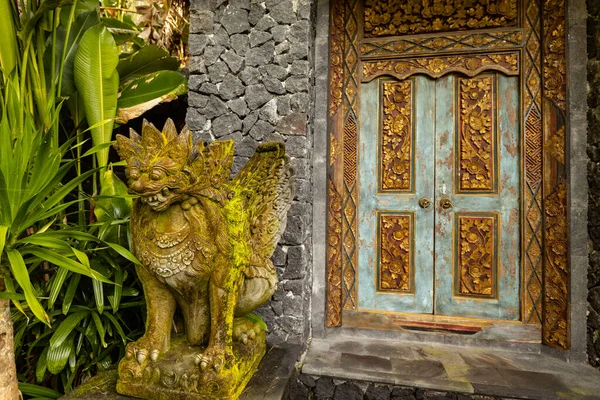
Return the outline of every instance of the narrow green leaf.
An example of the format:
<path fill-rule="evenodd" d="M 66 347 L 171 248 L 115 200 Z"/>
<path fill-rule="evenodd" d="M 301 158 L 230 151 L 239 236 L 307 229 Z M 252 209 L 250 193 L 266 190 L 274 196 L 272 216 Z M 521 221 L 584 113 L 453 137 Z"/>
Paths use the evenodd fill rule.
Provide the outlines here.
<path fill-rule="evenodd" d="M 64 200 L 67 195 L 72 191 L 81 183 L 87 179 L 97 171 L 91 170 L 80 175 L 59 188 L 49 198 L 42 202 L 40 206 L 35 211 L 31 212 L 23 222 L 19 226 L 18 231 L 20 232 L 37 222 L 55 206 L 60 202 Z M 75 200 L 69 204 L 73 204 L 80 200 Z M 59 207 L 63 206 L 62 203 Z M 57 208 L 53 209 L 57 211 Z"/>
<path fill-rule="evenodd" d="M 83 265 L 88 268 L 91 268 L 90 263 L 90 261 L 86 253 L 83 252 L 73 247 L 71 247 L 71 249 L 73 253 L 82 265 Z"/>
<path fill-rule="evenodd" d="M 89 311 L 80 311 L 69 315 L 62 321 L 52 336 L 49 341 L 50 347 L 52 349 L 59 347 L 67 338 L 81 321 L 84 318 L 89 315 Z"/>
<path fill-rule="evenodd" d="M 93 311 L 92 314 L 91 314 L 100 338 L 102 346 L 105 348 L 107 347 L 107 343 L 105 341 L 105 330 L 99 315 L 96 311 Z"/>
<path fill-rule="evenodd" d="M 109 142 L 100 144 L 96 146 L 94 146 L 83 154 L 81 158 L 86 157 L 95 154 L 104 150 L 111 147 L 115 142 L 116 141 L 111 141 Z"/>
<path fill-rule="evenodd" d="M 61 372 L 65 367 L 72 351 L 74 351 L 74 333 L 70 333 L 59 345 L 53 347 L 51 346 L 48 351 L 47 358 L 47 366 L 48 372 L 53 374 L 57 374 Z"/>
<path fill-rule="evenodd" d="M 0 169 L 0 223 L 4 225 L 12 225 L 13 221 L 13 211 L 10 202 L 10 197 L 8 193 L 8 189 L 7 184 L 5 180 L 3 172 Z M 2 135 L 1 131 L 0 135 Z"/>
<path fill-rule="evenodd" d="M 123 330 L 121 326 L 114 316 L 110 313 L 108 312 L 104 314 L 106 318 L 108 318 L 116 329 L 120 336 L 123 343 L 123 344 L 127 344 L 128 339 Z"/>
<path fill-rule="evenodd" d="M 4 282 L 8 293 L 16 293 L 16 290 L 14 282 L 10 276 L 5 276 L 4 278 Z M 25 312 L 19 300 L 15 300 L 13 299 L 12 301 L 15 306 L 22 314 L 27 320 L 29 323 L 29 318 L 27 314 Z"/>
<path fill-rule="evenodd" d="M 25 237 L 17 241 L 18 244 L 30 244 L 48 248 L 52 249 L 65 250 L 69 250 L 70 246 L 64 241 L 50 236 L 46 236 L 42 237 L 37 234 Z"/>
<path fill-rule="evenodd" d="M 0 261 L 1 263 L 3 251 L 6 243 L 6 238 L 8 231 L 8 227 L 3 225 L 0 225 Z"/>
<path fill-rule="evenodd" d="M 47 359 L 48 347 L 45 347 L 40 356 L 36 364 L 36 381 L 38 382 L 42 382 L 44 378 L 45 374 L 47 370 Z"/>
<path fill-rule="evenodd" d="M 32 397 L 27 400 L 52 400 L 55 398 L 45 397 Z"/>
<path fill-rule="evenodd" d="M 56 216 L 55 218 L 51 220 L 45 225 L 36 232 L 36 234 L 45 233 L 56 221 Z"/>
<path fill-rule="evenodd" d="M 59 267 L 57 272 L 55 275 L 51 285 L 50 290 L 48 304 L 48 309 L 52 309 L 57 298 L 62 289 L 65 280 L 69 272 L 66 268 Z"/>
<path fill-rule="evenodd" d="M 25 295 L 27 303 L 34 315 L 41 321 L 50 326 L 50 320 L 44 309 L 35 295 L 29 276 L 29 274 L 24 262 L 23 258 L 20 252 L 14 249 L 7 251 L 7 253 L 10 265 L 13 275 L 21 287 Z"/>
<path fill-rule="evenodd" d="M 92 278 L 97 279 L 103 282 L 111 283 L 108 279 L 97 272 L 92 270 L 89 266 L 86 266 L 69 258 L 42 248 L 24 248 L 23 251 L 36 256 L 43 260 L 46 260 L 56 265 L 67 269 L 73 272 L 85 275 Z"/>
<path fill-rule="evenodd" d="M 119 307 L 122 295 L 123 288 L 122 287 L 124 280 L 123 272 L 121 268 L 115 269 L 115 280 L 114 293 L 112 302 L 113 312 L 117 311 Z"/>
<path fill-rule="evenodd" d="M 90 241 L 100 241 L 97 237 L 88 233 L 76 230 L 70 229 L 63 229 L 59 230 L 40 233 L 35 234 L 40 237 L 49 237 L 65 239 L 72 239 L 85 242 Z"/>
<path fill-rule="evenodd" d="M 110 248 L 117 252 L 117 253 L 131 262 L 138 265 L 141 265 L 140 261 L 128 250 L 121 246 L 117 244 L 113 243 L 106 243 Z"/>
<path fill-rule="evenodd" d="M 18 46 L 15 25 L 13 18 L 14 15 L 10 0 L 0 0 L 0 37 L 3 38 L 2 46 L 0 46 L 0 65 L 6 75 L 9 75 L 17 63 Z"/>
<path fill-rule="evenodd" d="M 51 389 L 37 385 L 19 382 L 18 385 L 19 390 L 24 394 L 29 396 L 44 397 L 54 399 L 58 399 L 61 395 L 61 394 Z"/>
<path fill-rule="evenodd" d="M 24 295 L 10 292 L 0 292 L 0 298 L 10 300 L 15 300 L 22 301 L 26 300 L 26 297 Z"/>
<path fill-rule="evenodd" d="M 26 22 L 24 26 L 21 30 L 18 35 L 25 42 L 29 36 L 31 32 L 36 26 L 37 22 L 45 15 L 47 11 L 56 9 L 57 8 L 67 6 L 73 3 L 73 0 L 44 0 L 40 5 L 32 16 L 25 20 Z"/>
<path fill-rule="evenodd" d="M 71 278 L 62 304 L 62 314 L 67 315 L 69 311 L 81 278 L 81 274 L 74 274 Z"/>
<path fill-rule="evenodd" d="M 93 288 L 96 307 L 99 313 L 102 314 L 104 310 L 104 291 L 102 283 L 96 280 L 93 280 L 92 283 Z"/>

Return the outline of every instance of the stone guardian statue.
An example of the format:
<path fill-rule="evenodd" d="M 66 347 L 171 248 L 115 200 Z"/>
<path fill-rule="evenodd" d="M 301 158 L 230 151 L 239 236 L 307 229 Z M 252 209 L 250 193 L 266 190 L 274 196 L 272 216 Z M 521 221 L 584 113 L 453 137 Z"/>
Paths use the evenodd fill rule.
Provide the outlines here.
<path fill-rule="evenodd" d="M 294 173 L 282 143 L 266 143 L 258 146 L 254 155 L 234 178 L 230 179 L 234 150 L 233 140 L 193 145 L 187 126 L 179 135 L 172 121 L 168 119 L 162 132 L 144 120 L 141 136 L 132 130 L 129 139 L 119 134 L 115 146 L 121 159 L 127 162 L 126 172 L 130 193 L 140 196 L 134 200 L 130 223 L 133 251 L 142 264 L 135 268 L 143 285 L 147 307 L 146 332 L 142 338 L 128 345 L 125 358 L 119 364 L 117 389 L 121 394 L 148 399 L 230 400 L 237 398 L 256 369 L 266 350 L 265 325 L 260 317 L 250 313 L 269 299 L 277 287 L 277 274 L 270 258 L 286 226 L 286 215 L 294 195 Z M 175 312 L 178 306 L 183 318 L 186 334 L 171 336 Z"/>

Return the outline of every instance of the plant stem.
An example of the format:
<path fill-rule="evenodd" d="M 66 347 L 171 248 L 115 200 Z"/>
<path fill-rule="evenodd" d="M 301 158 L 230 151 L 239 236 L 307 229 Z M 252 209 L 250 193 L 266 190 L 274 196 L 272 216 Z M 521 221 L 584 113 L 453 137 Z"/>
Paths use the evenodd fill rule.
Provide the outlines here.
<path fill-rule="evenodd" d="M 18 387 L 14 354 L 13 328 L 9 305 L 11 301 L 4 299 L 0 299 L 0 337 L 4 339 L 0 343 L 0 365 L 3 365 L 0 369 L 0 398 L 8 400 L 19 400 L 21 397 Z M 4 279 L 0 275 L 0 291 L 5 291 Z"/>

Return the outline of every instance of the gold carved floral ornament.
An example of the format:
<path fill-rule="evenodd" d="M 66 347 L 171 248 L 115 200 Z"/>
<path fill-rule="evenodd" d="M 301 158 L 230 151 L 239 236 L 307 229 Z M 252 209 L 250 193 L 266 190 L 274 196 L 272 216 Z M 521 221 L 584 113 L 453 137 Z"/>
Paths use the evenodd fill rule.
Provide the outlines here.
<path fill-rule="evenodd" d="M 383 99 L 382 103 L 383 111 L 383 120 L 381 136 L 381 191 L 412 191 L 413 156 L 412 99 L 412 92 L 413 82 L 409 80 L 398 82 L 383 82 Z"/>
<path fill-rule="evenodd" d="M 380 257 L 379 286 L 380 290 L 387 291 L 392 291 L 411 292 L 411 287 L 412 245 L 413 224 L 411 215 L 385 215 L 380 215 Z"/>
<path fill-rule="evenodd" d="M 459 291 L 458 295 L 493 297 L 495 294 L 495 277 L 496 263 L 495 252 L 496 218 L 485 216 L 458 216 L 459 238 L 458 272 L 459 284 Z"/>
<path fill-rule="evenodd" d="M 460 166 L 457 168 L 460 174 L 459 191 L 493 191 L 495 186 L 494 168 L 495 160 L 495 134 L 493 124 L 493 76 L 459 80 L 459 99 L 460 103 L 459 128 L 459 138 L 458 142 Z"/>
<path fill-rule="evenodd" d="M 405 37 L 382 40 L 374 40 L 364 41 L 361 45 L 361 57 L 374 58 L 384 56 L 433 53 L 446 52 L 465 50 L 487 50 L 492 49 L 496 50 L 504 48 L 514 48 L 522 45 L 523 39 L 523 32 L 520 30 L 505 32 L 476 32 L 448 34 L 442 37 Z"/>
<path fill-rule="evenodd" d="M 458 72 L 470 77 L 473 77 L 487 70 L 495 70 L 510 76 L 515 76 L 519 74 L 519 52 L 508 52 L 504 53 L 484 54 L 476 54 L 456 56 L 423 57 L 419 58 L 377 61 L 363 61 L 363 82 L 367 82 L 381 75 L 389 75 L 393 76 L 399 80 L 403 80 L 410 76 L 421 73 L 428 75 L 433 78 L 438 78 L 452 72 Z"/>
<path fill-rule="evenodd" d="M 505 27 L 513 27 L 517 25 L 517 0 L 394 0 L 388 1 L 366 0 L 364 10 L 364 36 L 369 38 L 374 37 L 407 35 L 438 32 L 459 31 L 478 29 Z"/>

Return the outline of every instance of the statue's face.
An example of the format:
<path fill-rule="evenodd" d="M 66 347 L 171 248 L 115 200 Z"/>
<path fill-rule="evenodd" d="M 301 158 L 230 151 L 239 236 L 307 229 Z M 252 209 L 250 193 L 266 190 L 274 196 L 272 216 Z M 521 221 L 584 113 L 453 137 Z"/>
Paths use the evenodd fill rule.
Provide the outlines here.
<path fill-rule="evenodd" d="M 134 157 L 128 164 L 126 172 L 130 189 L 133 194 L 139 195 L 142 202 L 148 205 L 155 211 L 163 211 L 173 204 L 181 201 L 183 197 L 183 189 L 186 185 L 189 176 L 183 172 L 181 166 L 169 158 L 161 158 L 155 159 L 150 162 L 142 162 Z"/>

